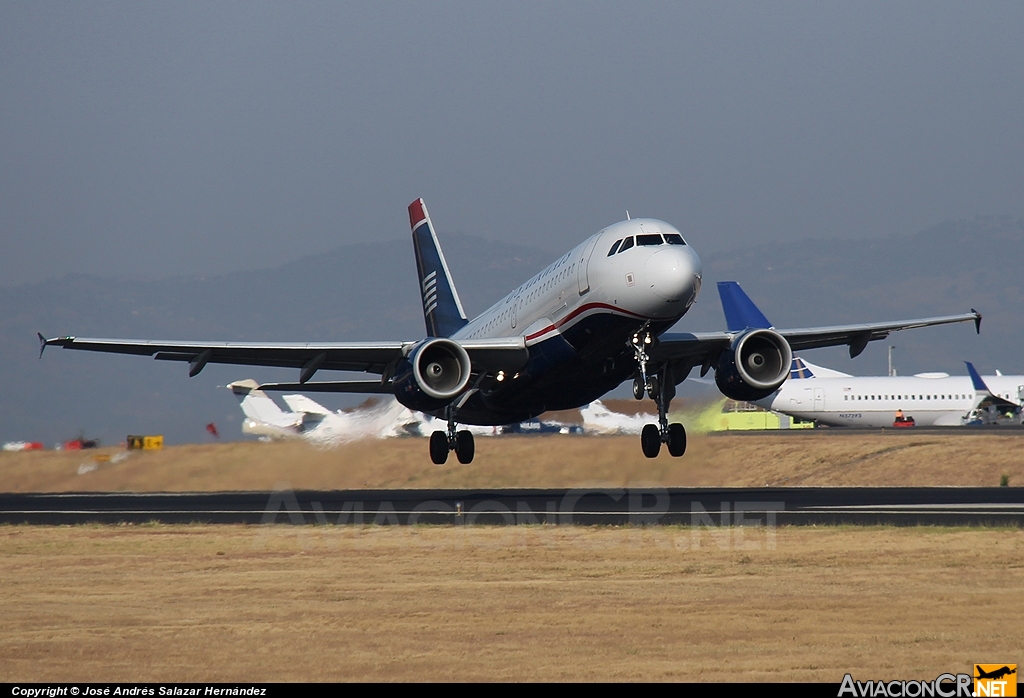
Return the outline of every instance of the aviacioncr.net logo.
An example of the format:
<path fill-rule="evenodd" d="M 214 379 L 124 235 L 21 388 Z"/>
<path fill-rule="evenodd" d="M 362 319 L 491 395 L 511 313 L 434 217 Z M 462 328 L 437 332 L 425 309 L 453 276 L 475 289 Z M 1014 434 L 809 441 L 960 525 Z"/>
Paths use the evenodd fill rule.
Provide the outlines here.
<path fill-rule="evenodd" d="M 909 680 L 881 680 L 857 681 L 848 673 L 844 677 L 837 697 L 850 696 L 857 698 L 873 698 L 880 697 L 903 698 L 972 698 L 972 677 L 968 674 L 958 674 L 944 673 L 931 681 Z"/>
<path fill-rule="evenodd" d="M 974 676 L 975 688 L 973 694 L 975 698 L 1004 697 L 1015 697 L 1017 693 L 1017 664 L 974 664 Z"/>

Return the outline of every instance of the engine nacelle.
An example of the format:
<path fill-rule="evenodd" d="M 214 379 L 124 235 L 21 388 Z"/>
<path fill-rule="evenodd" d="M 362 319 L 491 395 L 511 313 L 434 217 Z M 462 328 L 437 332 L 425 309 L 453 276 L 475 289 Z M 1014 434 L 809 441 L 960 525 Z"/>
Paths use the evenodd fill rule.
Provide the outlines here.
<path fill-rule="evenodd" d="M 410 409 L 420 411 L 433 411 L 444 407 L 461 394 L 468 385 L 471 374 L 471 363 L 469 355 L 461 345 L 449 339 L 433 338 L 422 342 L 397 364 L 393 380 L 395 397 L 402 404 Z"/>
<path fill-rule="evenodd" d="M 736 400 L 751 401 L 766 397 L 776 390 L 789 376 L 792 363 L 792 350 L 785 338 L 771 329 L 755 329 L 746 332 L 736 337 L 729 348 L 722 353 L 716 368 L 716 383 L 723 395 Z"/>

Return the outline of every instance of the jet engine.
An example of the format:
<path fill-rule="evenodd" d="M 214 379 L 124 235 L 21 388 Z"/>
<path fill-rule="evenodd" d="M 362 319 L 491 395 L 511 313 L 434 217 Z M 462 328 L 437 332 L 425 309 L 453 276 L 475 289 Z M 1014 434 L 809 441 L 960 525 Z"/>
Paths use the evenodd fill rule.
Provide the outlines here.
<path fill-rule="evenodd" d="M 412 410 L 429 412 L 443 408 L 462 393 L 469 383 L 471 372 L 471 363 L 469 355 L 461 345 L 449 339 L 433 338 L 419 343 L 396 367 L 393 379 L 395 397 L 402 404 Z"/>
<path fill-rule="evenodd" d="M 785 338 L 771 329 L 754 329 L 740 334 L 721 355 L 716 370 L 716 383 L 723 395 L 736 400 L 751 401 L 766 397 L 776 390 L 789 377 L 792 360 L 792 350 Z"/>

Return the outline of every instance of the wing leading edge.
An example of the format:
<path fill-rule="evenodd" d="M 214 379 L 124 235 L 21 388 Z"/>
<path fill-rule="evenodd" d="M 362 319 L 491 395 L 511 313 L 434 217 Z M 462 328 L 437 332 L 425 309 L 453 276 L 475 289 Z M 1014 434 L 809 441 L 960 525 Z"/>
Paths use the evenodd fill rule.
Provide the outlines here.
<path fill-rule="evenodd" d="M 787 340 L 794 351 L 833 346 L 849 345 L 851 358 L 860 354 L 869 342 L 886 338 L 891 332 L 908 329 L 972 321 L 979 324 L 982 316 L 975 311 L 965 314 L 925 318 L 903 321 L 791 329 L 774 329 Z M 708 333 L 666 333 L 661 336 L 652 354 L 656 358 L 672 360 L 693 359 L 694 365 L 702 363 L 709 354 L 713 356 L 728 346 L 741 331 L 727 331 Z"/>
<path fill-rule="evenodd" d="M 667 333 L 662 335 L 651 352 L 653 358 L 672 362 L 683 367 L 702 366 L 701 376 L 717 361 L 720 353 L 726 349 L 736 337 L 749 329 L 770 328 L 785 338 L 793 351 L 834 346 L 848 345 L 851 358 L 860 354 L 869 342 L 886 338 L 891 332 L 946 324 L 974 321 L 976 330 L 980 333 L 981 314 L 972 309 L 970 313 L 899 321 L 789 329 L 775 329 L 756 306 L 735 282 L 719 282 L 719 291 L 729 331 L 706 333 Z M 686 376 L 677 371 L 676 376 L 681 380 Z"/>
<path fill-rule="evenodd" d="M 322 343 L 193 342 L 64 337 L 46 339 L 40 334 L 41 353 L 47 346 L 58 346 L 68 349 L 147 356 L 160 360 L 188 362 L 190 366 L 189 375 L 196 376 L 208 363 L 296 368 L 300 369 L 299 384 L 305 384 L 319 370 L 366 372 L 386 376 L 399 360 L 413 351 L 418 342 L 404 341 L 378 342 Z M 515 370 L 521 367 L 528 357 L 524 338 L 518 337 L 509 339 L 459 341 L 470 357 L 474 370 Z M 355 392 L 369 392 L 365 386 L 372 381 L 346 381 L 338 383 L 334 391 L 343 392 L 342 386 L 351 385 Z"/>

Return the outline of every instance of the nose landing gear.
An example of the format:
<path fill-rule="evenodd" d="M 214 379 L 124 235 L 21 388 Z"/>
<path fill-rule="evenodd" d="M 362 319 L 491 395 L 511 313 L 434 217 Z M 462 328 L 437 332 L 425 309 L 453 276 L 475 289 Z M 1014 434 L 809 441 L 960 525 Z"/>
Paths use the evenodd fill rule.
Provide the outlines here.
<path fill-rule="evenodd" d="M 675 395 L 675 382 L 671 366 L 666 364 L 652 374 L 650 363 L 651 359 L 647 351 L 655 341 L 646 324 L 630 340 L 640 372 L 634 379 L 633 392 L 635 399 L 642 399 L 645 392 L 655 401 L 658 411 L 658 424 L 646 424 L 641 431 L 641 444 L 644 455 L 650 459 L 658 456 L 663 443 L 667 445 L 670 456 L 681 457 L 686 451 L 686 433 L 682 423 L 668 423 L 667 413 L 672 399 Z"/>
<path fill-rule="evenodd" d="M 430 456 L 433 463 L 441 466 L 446 462 L 450 451 L 454 451 L 459 462 L 463 464 L 471 463 L 475 454 L 475 441 L 472 433 L 467 430 L 457 430 L 453 410 L 449 407 L 446 411 L 448 424 L 447 431 L 434 431 L 431 435 L 429 445 Z"/>

